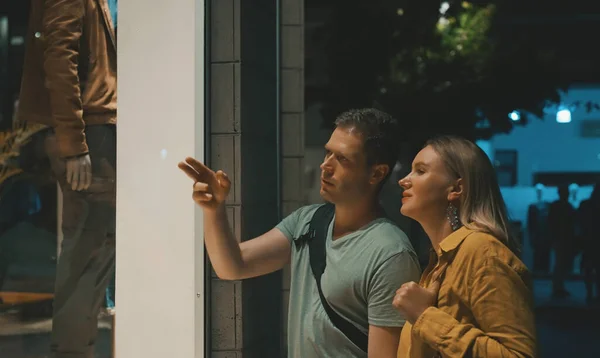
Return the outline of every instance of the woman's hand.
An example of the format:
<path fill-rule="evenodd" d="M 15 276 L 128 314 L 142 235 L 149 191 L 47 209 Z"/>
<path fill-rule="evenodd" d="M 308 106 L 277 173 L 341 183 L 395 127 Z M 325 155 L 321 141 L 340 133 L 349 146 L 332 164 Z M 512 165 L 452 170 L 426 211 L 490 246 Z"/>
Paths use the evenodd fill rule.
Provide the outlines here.
<path fill-rule="evenodd" d="M 439 281 L 435 281 L 430 287 L 426 288 L 420 286 L 414 282 L 409 282 L 402 285 L 396 292 L 393 302 L 393 306 L 402 313 L 411 324 L 414 324 L 419 317 L 428 307 L 433 306 L 437 303 L 438 294 L 440 285 Z"/>

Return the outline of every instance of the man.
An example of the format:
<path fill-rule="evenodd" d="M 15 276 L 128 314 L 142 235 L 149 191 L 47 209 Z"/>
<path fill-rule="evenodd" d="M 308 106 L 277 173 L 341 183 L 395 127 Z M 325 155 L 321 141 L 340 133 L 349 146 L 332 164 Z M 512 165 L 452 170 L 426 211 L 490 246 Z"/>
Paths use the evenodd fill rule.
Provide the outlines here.
<path fill-rule="evenodd" d="M 558 188 L 559 199 L 550 205 L 548 217 L 549 226 L 549 230 L 552 236 L 552 241 L 555 254 L 555 263 L 553 275 L 553 296 L 557 298 L 562 298 L 567 297 L 571 294 L 565 288 L 564 282 L 573 271 L 573 260 L 576 243 L 576 211 L 569 201 L 569 187 L 561 184 Z"/>
<path fill-rule="evenodd" d="M 596 184 L 589 199 L 582 201 L 579 207 L 578 212 L 579 221 L 582 233 L 582 259 L 580 268 L 583 275 L 586 288 L 586 301 L 591 304 L 595 301 L 600 301 L 600 228 L 598 224 L 600 217 L 600 184 Z M 596 294 L 594 297 L 594 284 L 596 288 Z"/>
<path fill-rule="evenodd" d="M 537 273 L 548 274 L 550 269 L 550 255 L 552 245 L 550 239 L 548 217 L 550 203 L 543 199 L 544 184 L 536 184 L 536 191 L 537 201 L 531 204 L 528 209 L 528 230 L 530 243 L 533 250 L 533 271 Z"/>
<path fill-rule="evenodd" d="M 368 345 L 368 358 L 396 356 L 400 332 L 405 320 L 391 305 L 396 289 L 406 282 L 419 279 L 420 271 L 416 255 L 406 235 L 388 219 L 384 218 L 377 199 L 380 189 L 397 160 L 397 122 L 386 113 L 373 109 L 347 111 L 336 119 L 336 128 L 325 146 L 326 153 L 321 168 L 321 195 L 326 201 L 335 204 L 335 216 L 328 227 L 325 245 L 326 267 L 321 279 L 323 296 L 332 310 L 360 331 Z M 261 236 L 239 244 L 229 229 L 224 204 L 230 189 L 230 182 L 226 174 L 221 171 L 214 172 L 192 158 L 188 158 L 178 166 L 195 181 L 193 198 L 204 210 L 206 248 L 216 273 L 223 279 L 236 280 L 264 275 L 281 269 L 290 261 L 292 268 L 288 324 L 288 355 L 295 358 L 340 357 L 367 357 L 367 352 L 357 346 L 354 341 L 334 325 L 325 310 L 311 268 L 310 258 L 313 253 L 302 240 L 319 205 L 306 206 L 295 211 L 274 228 Z"/>
<path fill-rule="evenodd" d="M 115 218 L 116 122 L 117 80 L 115 27 L 107 0 L 32 0 L 20 99 L 19 119 L 49 126 L 44 139 L 47 154 L 63 194 L 62 230 L 64 235 L 56 272 L 51 349 L 54 358 L 92 358 L 97 334 L 97 318 L 104 299 L 105 290 L 114 270 L 115 252 L 114 230 Z"/>

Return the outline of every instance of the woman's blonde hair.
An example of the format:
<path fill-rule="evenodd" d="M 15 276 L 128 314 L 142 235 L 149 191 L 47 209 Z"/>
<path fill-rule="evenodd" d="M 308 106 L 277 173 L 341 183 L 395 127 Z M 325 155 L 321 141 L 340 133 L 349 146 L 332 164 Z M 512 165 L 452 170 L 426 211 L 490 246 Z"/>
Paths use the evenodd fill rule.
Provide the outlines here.
<path fill-rule="evenodd" d="M 498 184 L 495 170 L 488 157 L 483 150 L 472 142 L 462 138 L 453 136 L 441 136 L 429 140 L 425 146 L 431 146 L 441 158 L 450 172 L 457 178 L 461 178 L 463 183 L 463 192 L 458 203 L 459 217 L 462 224 L 470 229 L 490 234 L 503 242 L 513 251 L 519 251 L 518 245 L 511 232 L 510 224 L 505 203 Z"/>

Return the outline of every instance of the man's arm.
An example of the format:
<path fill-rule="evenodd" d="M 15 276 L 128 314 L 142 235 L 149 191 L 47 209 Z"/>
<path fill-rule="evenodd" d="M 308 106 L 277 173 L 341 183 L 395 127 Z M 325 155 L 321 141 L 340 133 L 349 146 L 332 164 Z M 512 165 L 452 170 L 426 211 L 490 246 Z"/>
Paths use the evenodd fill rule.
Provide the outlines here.
<path fill-rule="evenodd" d="M 279 270 L 289 261 L 291 245 L 286 236 L 278 229 L 274 229 L 256 238 L 240 244 L 231 231 L 226 212 L 225 203 L 231 188 L 231 182 L 226 174 L 221 171 L 214 172 L 196 159 L 189 157 L 177 165 L 188 177 L 194 181 L 192 197 L 197 204 L 203 208 L 205 243 L 209 257 L 215 271 L 220 278 L 228 280 L 236 280 L 258 276 Z M 283 223 L 288 223 L 295 220 L 295 216 L 288 216 Z"/>
<path fill-rule="evenodd" d="M 258 237 L 240 244 L 231 231 L 224 206 L 213 211 L 204 210 L 205 244 L 214 269 L 219 278 L 227 280 L 237 280 L 260 276 L 282 269 L 290 259 L 290 242 L 280 230 L 275 228 Z"/>
<path fill-rule="evenodd" d="M 49 92 L 53 119 L 56 124 L 55 129 L 59 150 L 62 157 L 73 157 L 87 153 L 88 149 L 85 140 L 81 92 L 78 71 L 79 52 L 85 8 L 84 0 L 45 0 L 43 12 L 43 40 L 45 45 L 44 58 L 45 82 Z"/>
<path fill-rule="evenodd" d="M 396 290 L 406 282 L 418 281 L 421 273 L 417 258 L 415 254 L 407 250 L 394 255 L 381 264 L 375 273 L 369 288 L 368 307 L 369 331 L 369 358 L 383 358 L 396 357 L 399 343 L 400 334 L 406 319 L 402 314 L 394 309 L 393 302 Z"/>
<path fill-rule="evenodd" d="M 394 358 L 397 356 L 400 334 L 403 327 L 384 327 L 369 325 L 368 350 L 368 358 Z"/>

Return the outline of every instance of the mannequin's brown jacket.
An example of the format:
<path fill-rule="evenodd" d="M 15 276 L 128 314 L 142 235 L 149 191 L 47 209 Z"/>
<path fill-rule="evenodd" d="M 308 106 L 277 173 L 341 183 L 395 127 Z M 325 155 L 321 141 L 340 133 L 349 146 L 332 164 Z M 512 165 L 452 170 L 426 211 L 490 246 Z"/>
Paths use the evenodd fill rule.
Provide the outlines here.
<path fill-rule="evenodd" d="M 65 158 L 84 154 L 88 152 L 84 131 L 86 125 L 116 123 L 117 109 L 117 81 L 116 36 L 106 0 L 32 0 L 28 31 L 25 43 L 26 49 L 19 102 L 18 120 L 42 124 L 54 127 L 60 156 Z"/>

